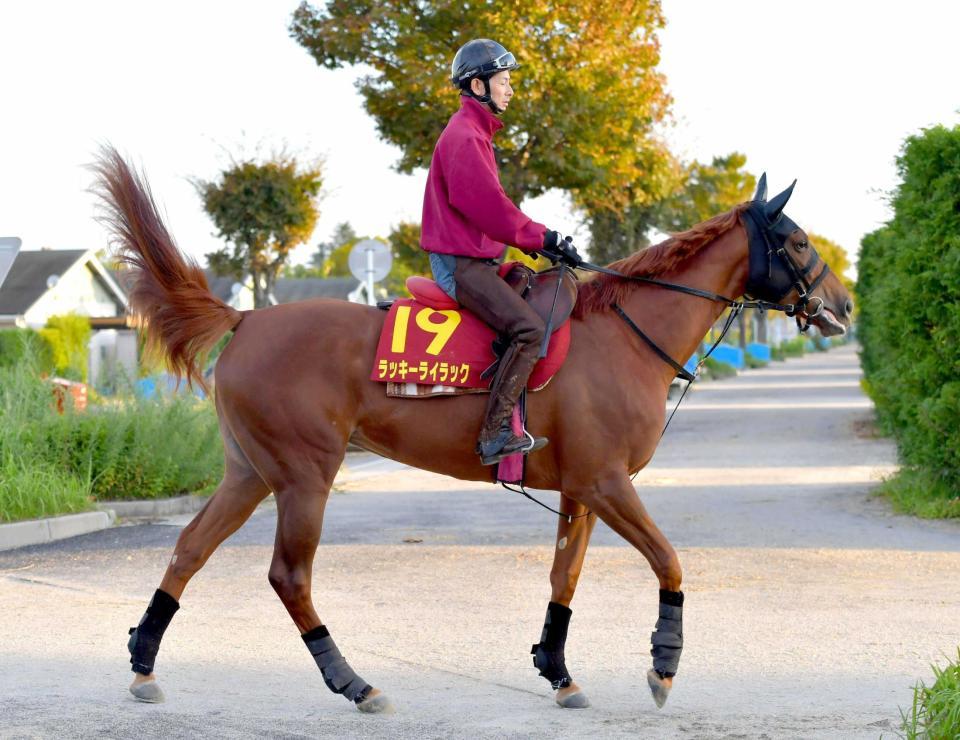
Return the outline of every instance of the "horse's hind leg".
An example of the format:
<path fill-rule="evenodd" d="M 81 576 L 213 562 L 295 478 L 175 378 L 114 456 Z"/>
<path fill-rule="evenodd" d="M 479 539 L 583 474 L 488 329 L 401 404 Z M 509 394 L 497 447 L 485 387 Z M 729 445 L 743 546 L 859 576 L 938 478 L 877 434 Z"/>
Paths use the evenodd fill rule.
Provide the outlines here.
<path fill-rule="evenodd" d="M 557 542 L 550 577 L 552 593 L 539 643 L 532 648 L 534 665 L 557 692 L 555 698 L 560 706 L 566 708 L 586 708 L 590 706 L 589 700 L 572 678 L 566 668 L 564 650 L 567 630 L 572 612 L 569 607 L 572 600 L 583 564 L 586 551 L 597 517 L 582 504 L 561 494 L 560 511 L 574 519 L 560 518 L 558 523 Z"/>
<path fill-rule="evenodd" d="M 160 585 L 137 628 L 131 630 L 131 637 L 128 644 L 135 678 L 130 690 L 138 700 L 150 702 L 163 702 L 163 694 L 155 680 L 153 671 L 156 655 L 165 630 L 179 606 L 179 600 L 189 580 L 203 565 L 217 547 L 246 521 L 257 506 L 269 494 L 269 489 L 246 460 L 228 433 L 224 431 L 226 466 L 223 480 L 211 498 L 180 535 Z"/>
<path fill-rule="evenodd" d="M 335 464 L 320 465 L 322 480 L 313 479 L 314 485 L 304 485 L 310 478 L 307 473 L 294 484 L 280 488 L 276 493 L 278 514 L 277 530 L 274 554 L 269 573 L 269 580 L 301 633 L 301 637 L 315 660 L 328 688 L 354 702 L 360 711 L 371 713 L 391 711 L 392 707 L 386 696 L 358 676 L 339 652 L 326 626 L 322 624 L 313 604 L 311 588 L 313 561 L 321 534 L 324 511 L 330 486 L 339 464 L 339 458 Z"/>

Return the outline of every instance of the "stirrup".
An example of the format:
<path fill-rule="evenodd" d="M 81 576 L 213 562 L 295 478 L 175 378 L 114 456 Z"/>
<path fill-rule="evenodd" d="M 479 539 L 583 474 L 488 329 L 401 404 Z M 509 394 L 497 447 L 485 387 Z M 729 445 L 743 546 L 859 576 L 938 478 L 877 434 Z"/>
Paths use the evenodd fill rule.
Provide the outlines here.
<path fill-rule="evenodd" d="M 486 454 L 483 453 L 482 447 L 478 444 L 478 451 L 483 465 L 494 465 L 506 457 L 517 454 L 527 455 L 545 447 L 549 440 L 545 437 L 534 437 L 524 429 L 522 436 L 516 436 L 511 432 L 500 448 Z"/>

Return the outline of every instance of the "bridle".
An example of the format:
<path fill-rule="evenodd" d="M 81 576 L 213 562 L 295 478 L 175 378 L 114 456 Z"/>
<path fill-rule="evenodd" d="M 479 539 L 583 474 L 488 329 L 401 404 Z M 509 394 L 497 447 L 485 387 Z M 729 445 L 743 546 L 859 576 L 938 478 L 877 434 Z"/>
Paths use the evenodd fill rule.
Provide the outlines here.
<path fill-rule="evenodd" d="M 796 319 L 801 333 L 809 328 L 811 319 L 821 315 L 825 305 L 823 299 L 812 294 L 828 274 L 829 268 L 825 261 L 819 274 L 811 281 L 809 276 L 821 261 L 815 249 L 807 246 L 813 255 L 804 266 L 797 266 L 787 248 L 787 239 L 799 227 L 782 212 L 772 222 L 766 217 L 763 201 L 754 201 L 743 212 L 742 222 L 747 230 L 749 270 L 745 300 L 735 300 L 717 293 L 644 276 L 627 275 L 609 268 L 582 262 L 578 268 L 636 282 L 643 283 L 725 304 L 732 309 L 717 339 L 699 361 L 694 371 L 689 371 L 668 354 L 635 323 L 618 303 L 612 304 L 613 310 L 659 357 L 676 371 L 678 377 L 691 383 L 702 365 L 723 339 L 735 320 L 744 309 L 780 311 Z M 779 302 L 794 289 L 798 295 L 797 302 L 785 304 Z M 815 310 L 811 311 L 807 308 L 814 300 L 818 302 Z"/>
<path fill-rule="evenodd" d="M 782 212 L 770 223 L 766 217 L 762 203 L 754 202 L 744 211 L 742 220 L 748 232 L 750 270 L 745 294 L 773 296 L 777 303 L 793 290 L 798 294 L 797 302 L 772 309 L 782 310 L 789 316 L 796 318 L 798 328 L 802 334 L 809 329 L 810 319 L 815 318 L 823 312 L 825 305 L 823 299 L 812 294 L 829 273 L 829 267 L 825 261 L 820 272 L 812 281 L 809 277 L 821 260 L 815 249 L 804 242 L 797 245 L 802 249 L 809 249 L 812 255 L 804 266 L 797 266 L 788 250 L 788 237 L 800 227 Z M 818 302 L 816 309 L 810 311 L 809 306 L 813 300 Z"/>
<path fill-rule="evenodd" d="M 829 273 L 829 266 L 824 262 L 820 273 L 810 281 L 810 275 L 822 260 L 814 248 L 804 243 L 801 249 L 809 249 L 812 255 L 805 265 L 796 265 L 788 250 L 788 239 L 799 227 L 780 210 L 774 219 L 767 217 L 764 200 L 755 200 L 743 211 L 741 221 L 747 230 L 749 270 L 744 300 L 735 300 L 713 292 L 644 276 L 627 275 L 612 269 L 580 261 L 577 268 L 690 295 L 726 305 L 731 309 L 717 338 L 700 359 L 692 372 L 679 363 L 665 351 L 636 324 L 618 303 L 612 303 L 613 310 L 627 325 L 663 361 L 674 369 L 678 377 L 686 381 L 686 386 L 660 434 L 662 438 L 690 387 L 706 360 L 720 344 L 744 309 L 780 311 L 796 319 L 799 330 L 804 333 L 809 327 L 811 319 L 820 315 L 826 307 L 823 299 L 812 294 Z M 570 521 L 590 514 L 570 515 L 551 508 L 529 494 L 521 481 L 518 489 L 501 482 L 507 490 L 519 493 L 552 512 Z M 795 303 L 779 303 L 794 289 L 799 296 Z M 814 299 L 819 302 L 812 312 L 807 308 Z M 551 260 L 557 261 L 558 255 L 545 253 Z"/>

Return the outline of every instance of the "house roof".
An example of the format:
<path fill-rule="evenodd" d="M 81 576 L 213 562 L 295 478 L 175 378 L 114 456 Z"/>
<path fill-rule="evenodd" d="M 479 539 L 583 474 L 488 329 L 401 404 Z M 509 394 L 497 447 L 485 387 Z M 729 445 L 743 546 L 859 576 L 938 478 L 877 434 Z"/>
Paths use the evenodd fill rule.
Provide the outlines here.
<path fill-rule="evenodd" d="M 85 254 L 87 250 L 42 250 L 40 251 L 21 251 L 15 260 L 0 290 L 0 315 L 18 315 L 26 312 L 48 289 L 47 281 L 51 275 L 61 276 Z"/>
<path fill-rule="evenodd" d="M 347 300 L 350 293 L 358 287 L 359 283 L 355 278 L 289 278 L 279 277 L 274 287 L 274 295 L 280 304 L 316 298 L 333 298 Z M 237 281 L 235 277 L 230 276 L 224 277 L 216 275 L 212 270 L 206 268 L 204 272 L 211 292 L 221 300 L 229 302 L 232 297 L 232 287 Z"/>
<path fill-rule="evenodd" d="M 219 276 L 209 269 L 205 269 L 204 273 L 211 292 L 222 301 L 229 302 L 232 297 L 232 287 L 237 281 L 233 276 Z"/>
<path fill-rule="evenodd" d="M 353 278 L 279 278 L 273 290 L 278 303 L 289 303 L 314 298 L 334 298 L 347 300 L 349 294 L 356 289 L 360 282 Z"/>

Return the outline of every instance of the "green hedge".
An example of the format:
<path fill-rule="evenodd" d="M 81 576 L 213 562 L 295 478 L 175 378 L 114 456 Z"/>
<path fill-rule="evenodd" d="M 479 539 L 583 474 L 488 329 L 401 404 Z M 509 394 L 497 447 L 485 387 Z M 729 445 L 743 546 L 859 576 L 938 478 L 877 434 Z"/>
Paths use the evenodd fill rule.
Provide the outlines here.
<path fill-rule="evenodd" d="M 884 485 L 900 508 L 927 516 L 960 515 L 957 499 L 960 494 L 960 126 L 949 128 L 939 126 L 907 139 L 897 163 L 902 182 L 891 198 L 895 216 L 886 226 L 864 237 L 858 263 L 860 308 L 858 331 L 866 389 L 875 402 L 880 426 L 897 440 L 905 472 Z"/>

